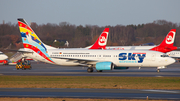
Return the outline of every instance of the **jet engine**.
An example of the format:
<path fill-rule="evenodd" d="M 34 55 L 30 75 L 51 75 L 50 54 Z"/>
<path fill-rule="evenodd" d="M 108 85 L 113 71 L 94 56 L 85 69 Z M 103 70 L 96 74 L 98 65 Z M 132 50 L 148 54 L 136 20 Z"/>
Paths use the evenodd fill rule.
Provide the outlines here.
<path fill-rule="evenodd" d="M 96 66 L 96 70 L 111 70 L 115 67 L 114 66 L 112 62 L 98 62 L 97 64 L 96 62 L 95 68 Z"/>

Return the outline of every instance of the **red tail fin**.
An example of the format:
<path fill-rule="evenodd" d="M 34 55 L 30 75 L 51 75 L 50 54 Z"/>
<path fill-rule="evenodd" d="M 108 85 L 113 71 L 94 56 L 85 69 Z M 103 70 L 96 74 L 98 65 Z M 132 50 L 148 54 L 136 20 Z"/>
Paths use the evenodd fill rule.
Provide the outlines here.
<path fill-rule="evenodd" d="M 178 48 L 174 46 L 173 47 L 176 32 L 176 29 L 171 29 L 171 30 L 167 35 L 160 45 L 157 46 L 149 50 L 159 51 L 165 53 L 170 51 L 175 50 Z"/>
<path fill-rule="evenodd" d="M 101 34 L 97 40 L 93 45 L 93 46 L 88 49 L 105 49 L 106 47 L 107 41 L 109 30 L 109 28 L 105 28 L 103 32 Z"/>
<path fill-rule="evenodd" d="M 173 46 L 176 32 L 176 29 L 171 29 L 171 30 L 163 41 L 160 45 L 161 46 Z"/>

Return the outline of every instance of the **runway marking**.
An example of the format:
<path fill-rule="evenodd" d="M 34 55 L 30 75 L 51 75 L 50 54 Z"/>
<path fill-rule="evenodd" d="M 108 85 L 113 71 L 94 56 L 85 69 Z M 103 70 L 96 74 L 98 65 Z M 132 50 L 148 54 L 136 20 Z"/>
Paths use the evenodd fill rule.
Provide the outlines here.
<path fill-rule="evenodd" d="M 180 91 L 175 91 L 163 90 L 141 90 L 144 91 L 156 92 L 160 92 L 171 93 L 180 93 Z"/>

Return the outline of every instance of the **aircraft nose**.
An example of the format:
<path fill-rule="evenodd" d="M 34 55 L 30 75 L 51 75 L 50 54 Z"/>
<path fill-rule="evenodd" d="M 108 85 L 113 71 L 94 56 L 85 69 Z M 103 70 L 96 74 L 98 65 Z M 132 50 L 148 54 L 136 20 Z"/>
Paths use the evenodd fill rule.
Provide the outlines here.
<path fill-rule="evenodd" d="M 6 60 L 8 57 L 9 56 L 6 56 Z"/>
<path fill-rule="evenodd" d="M 8 56 L 4 55 L 2 56 L 3 60 L 4 60 L 8 58 Z"/>
<path fill-rule="evenodd" d="M 173 58 L 168 58 L 167 62 L 169 65 L 175 63 L 175 59 Z"/>

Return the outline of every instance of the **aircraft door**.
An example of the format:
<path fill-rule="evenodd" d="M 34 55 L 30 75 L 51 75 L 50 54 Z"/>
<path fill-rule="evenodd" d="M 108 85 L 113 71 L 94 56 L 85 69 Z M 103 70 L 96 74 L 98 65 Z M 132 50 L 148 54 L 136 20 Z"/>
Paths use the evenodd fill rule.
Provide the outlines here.
<path fill-rule="evenodd" d="M 154 52 L 152 55 L 152 61 L 155 61 L 156 55 Z"/>
<path fill-rule="evenodd" d="M 102 56 L 104 55 L 99 55 L 101 54 L 97 55 L 97 59 L 103 60 L 101 59 L 103 59 Z"/>

